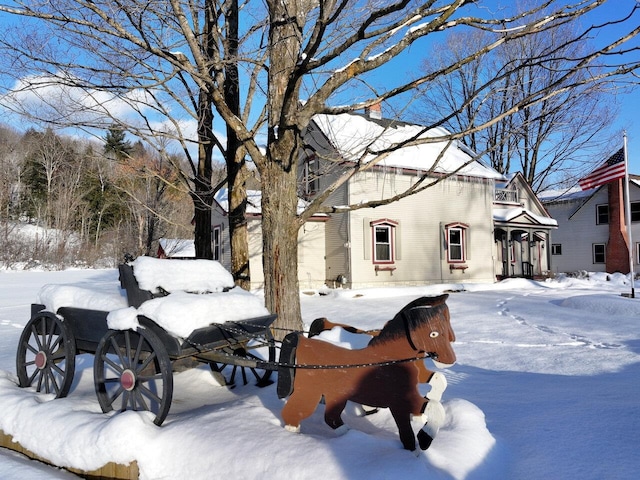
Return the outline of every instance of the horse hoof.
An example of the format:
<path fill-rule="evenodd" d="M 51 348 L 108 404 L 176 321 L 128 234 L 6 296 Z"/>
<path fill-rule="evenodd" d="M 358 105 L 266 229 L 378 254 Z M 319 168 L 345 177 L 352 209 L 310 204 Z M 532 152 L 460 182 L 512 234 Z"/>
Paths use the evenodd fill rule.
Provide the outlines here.
<path fill-rule="evenodd" d="M 426 416 L 427 421 L 417 435 L 421 447 L 424 451 L 429 447 L 431 443 L 444 423 L 446 415 L 444 408 L 440 402 L 434 401 L 428 401 L 425 412 L 422 417 Z"/>
<path fill-rule="evenodd" d="M 285 425 L 285 427 L 284 427 L 286 431 L 294 433 L 300 433 L 300 426 L 289 425 Z"/>
<path fill-rule="evenodd" d="M 349 430 L 349 428 L 348 426 L 343 424 L 335 429 L 334 430 L 337 436 L 342 436 L 346 434 Z"/>
<path fill-rule="evenodd" d="M 433 440 L 433 438 L 425 432 L 422 430 L 420 430 L 417 435 L 418 442 L 421 450 L 427 450 L 430 446 Z"/>

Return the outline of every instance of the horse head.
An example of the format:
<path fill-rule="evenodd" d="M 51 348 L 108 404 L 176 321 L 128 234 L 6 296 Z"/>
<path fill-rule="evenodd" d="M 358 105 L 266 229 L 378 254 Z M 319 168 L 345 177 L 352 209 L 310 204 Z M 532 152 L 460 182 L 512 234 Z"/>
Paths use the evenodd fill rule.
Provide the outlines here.
<path fill-rule="evenodd" d="M 456 362 L 456 356 L 451 344 L 455 341 L 455 335 L 451 326 L 449 310 L 445 302 L 448 297 L 448 293 L 435 297 L 423 297 L 411 302 L 396 315 L 402 317 L 406 328 L 408 341 L 413 344 L 413 348 L 418 351 L 427 353 L 432 359 L 438 368 L 448 368 Z"/>

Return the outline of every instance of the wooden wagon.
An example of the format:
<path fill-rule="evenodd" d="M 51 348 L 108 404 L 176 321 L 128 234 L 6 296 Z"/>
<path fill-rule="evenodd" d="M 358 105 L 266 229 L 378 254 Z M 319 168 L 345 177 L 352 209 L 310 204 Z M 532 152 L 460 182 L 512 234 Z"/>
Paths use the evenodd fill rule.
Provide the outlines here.
<path fill-rule="evenodd" d="M 277 315 L 267 315 L 220 323 L 215 323 L 193 330 L 187 338 L 181 338 L 171 334 L 145 315 L 137 315 L 138 328 L 125 330 L 110 329 L 107 320 L 109 311 L 63 306 L 52 312 L 41 304 L 31 304 L 31 318 L 21 334 L 17 351 L 17 372 L 20 387 L 34 387 L 39 392 L 54 394 L 58 398 L 68 395 L 74 378 L 76 354 L 94 353 L 94 385 L 100 406 L 105 413 L 114 410 L 150 411 L 155 415 L 154 424 L 161 425 L 170 410 L 173 392 L 173 371 L 177 365 L 206 363 L 216 372 L 226 375 L 226 383 L 233 385 L 240 374 L 245 384 L 251 374 L 260 386 L 269 385 L 272 369 L 265 369 L 264 365 L 275 361 L 275 345 L 270 328 Z M 121 287 L 125 290 L 129 306 L 137 308 L 145 302 L 168 293 L 156 293 L 140 288 L 130 264 L 119 265 Z"/>

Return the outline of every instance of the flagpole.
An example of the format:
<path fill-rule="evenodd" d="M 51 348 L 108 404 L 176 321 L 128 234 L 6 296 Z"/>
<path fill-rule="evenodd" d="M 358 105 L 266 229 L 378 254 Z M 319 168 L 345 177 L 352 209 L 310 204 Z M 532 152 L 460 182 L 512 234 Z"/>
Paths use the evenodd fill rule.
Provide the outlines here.
<path fill-rule="evenodd" d="M 629 245 L 628 246 L 631 285 L 631 298 L 635 298 L 634 277 L 635 276 L 634 269 L 634 246 L 632 238 L 632 234 L 630 208 L 629 183 L 629 171 L 627 151 L 627 136 L 625 131 L 623 136 L 624 144 L 623 142 L 624 150 L 625 172 L 625 179 L 624 190 L 625 200 L 624 204 L 625 212 L 625 219 L 627 226 L 627 233 Z"/>

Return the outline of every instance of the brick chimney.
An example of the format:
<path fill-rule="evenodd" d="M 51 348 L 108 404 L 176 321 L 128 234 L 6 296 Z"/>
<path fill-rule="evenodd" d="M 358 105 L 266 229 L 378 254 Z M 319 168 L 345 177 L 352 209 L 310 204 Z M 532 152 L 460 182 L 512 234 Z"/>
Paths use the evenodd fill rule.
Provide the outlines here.
<path fill-rule="evenodd" d="M 619 272 L 625 274 L 630 272 L 628 244 L 628 236 L 625 222 L 624 203 L 623 180 L 619 179 L 608 184 L 609 225 L 609 237 L 606 249 L 606 271 L 609 273 Z"/>
<path fill-rule="evenodd" d="M 382 113 L 381 102 L 379 101 L 370 106 L 365 108 L 365 114 L 369 117 L 373 119 L 381 119 L 382 117 Z"/>

